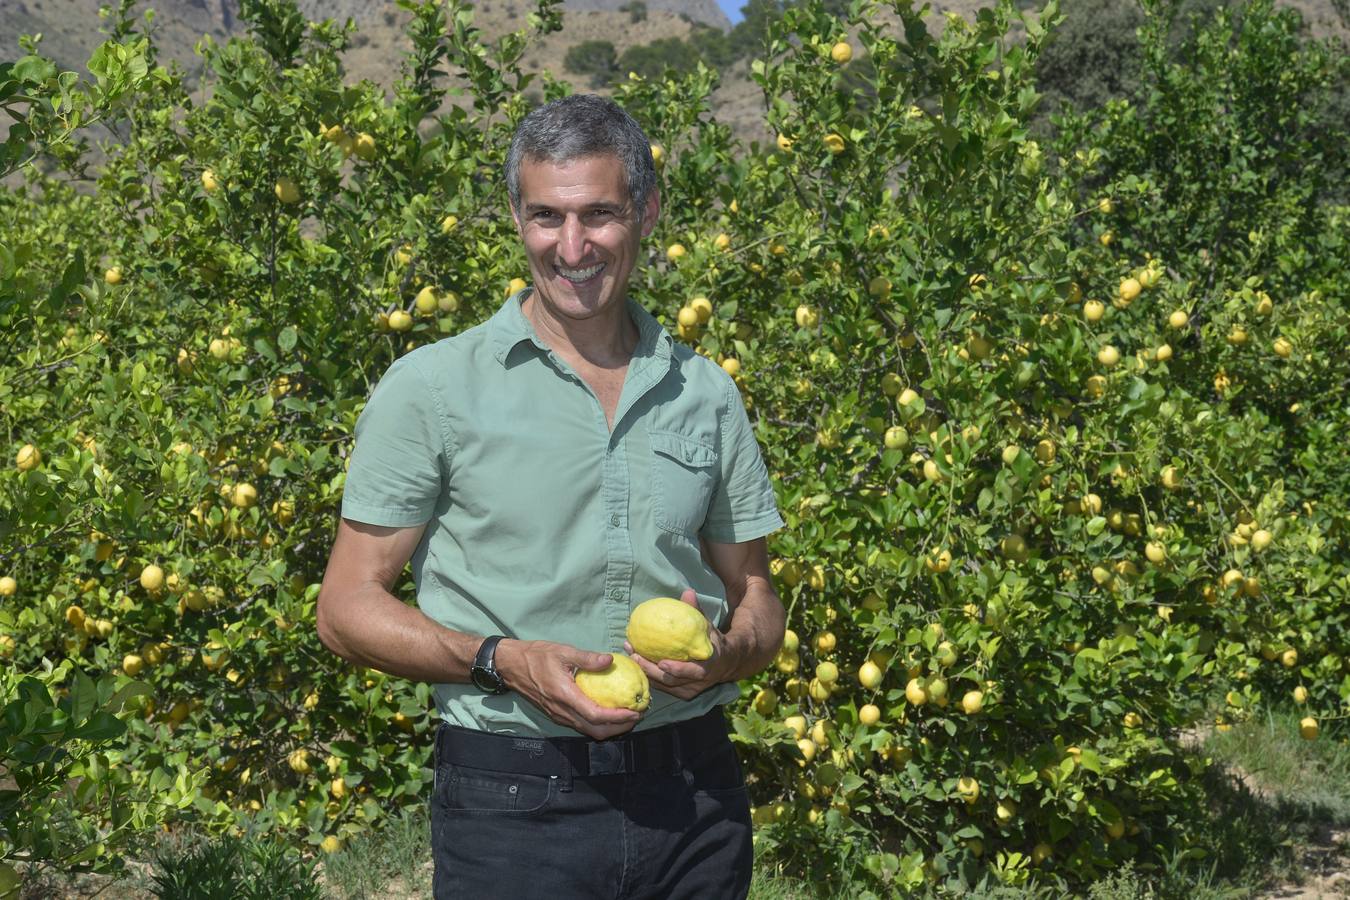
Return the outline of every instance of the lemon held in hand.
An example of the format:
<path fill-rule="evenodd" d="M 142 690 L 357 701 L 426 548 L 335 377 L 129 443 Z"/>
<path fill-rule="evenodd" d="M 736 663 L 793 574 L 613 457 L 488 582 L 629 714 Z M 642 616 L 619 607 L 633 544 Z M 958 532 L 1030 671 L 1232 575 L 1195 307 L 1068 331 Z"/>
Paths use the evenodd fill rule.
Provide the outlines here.
<path fill-rule="evenodd" d="M 713 648 L 707 632 L 708 621 L 699 609 L 674 598 L 660 597 L 645 601 L 632 611 L 627 629 L 627 638 L 634 651 L 649 660 L 656 662 L 664 659 L 679 660 L 706 660 L 712 656 Z"/>
<path fill-rule="evenodd" d="M 650 691 L 648 678 L 636 662 L 626 655 L 615 653 L 609 666 L 602 670 L 592 671 L 581 670 L 576 673 L 575 680 L 580 690 L 603 708 L 623 708 L 639 711 L 645 710 L 650 702 Z"/>

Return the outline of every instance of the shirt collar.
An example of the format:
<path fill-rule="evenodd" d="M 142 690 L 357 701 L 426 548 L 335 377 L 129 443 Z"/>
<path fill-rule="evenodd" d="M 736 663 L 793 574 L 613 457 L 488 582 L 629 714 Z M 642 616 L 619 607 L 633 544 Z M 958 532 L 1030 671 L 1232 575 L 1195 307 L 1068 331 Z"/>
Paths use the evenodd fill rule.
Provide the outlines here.
<path fill-rule="evenodd" d="M 533 289 L 528 287 L 509 297 L 488 322 L 489 333 L 494 347 L 494 355 L 499 364 L 505 365 L 507 356 L 514 347 L 523 341 L 528 341 L 547 353 L 549 348 L 537 335 L 532 324 L 525 318 L 521 304 Z M 639 339 L 633 354 L 634 359 L 645 356 L 653 357 L 655 361 L 668 366 L 673 353 L 673 340 L 669 334 L 653 316 L 632 298 L 627 297 L 626 306 L 639 331 Z"/>

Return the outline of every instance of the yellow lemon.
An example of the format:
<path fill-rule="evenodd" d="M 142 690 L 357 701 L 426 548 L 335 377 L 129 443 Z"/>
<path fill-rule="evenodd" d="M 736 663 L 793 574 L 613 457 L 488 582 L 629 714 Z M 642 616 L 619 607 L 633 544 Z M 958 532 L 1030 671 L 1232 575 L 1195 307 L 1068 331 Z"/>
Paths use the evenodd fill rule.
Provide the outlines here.
<path fill-rule="evenodd" d="M 165 575 L 161 567 L 154 564 L 146 566 L 141 572 L 139 580 L 141 585 L 146 591 L 153 592 L 159 591 L 163 586 L 165 582 Z"/>
<path fill-rule="evenodd" d="M 881 683 L 883 679 L 883 673 L 880 667 L 870 660 L 863 663 L 858 672 L 858 679 L 861 685 L 869 690 L 877 688 Z"/>
<path fill-rule="evenodd" d="M 24 472 L 34 469 L 40 465 L 42 461 L 42 455 L 40 450 L 31 444 L 25 444 L 20 448 L 15 457 L 15 464 L 19 471 Z"/>
<path fill-rule="evenodd" d="M 274 192 L 278 200 L 285 204 L 294 204 L 300 201 L 300 193 L 298 187 L 292 179 L 284 176 L 277 180 L 274 186 Z"/>
<path fill-rule="evenodd" d="M 639 711 L 645 710 L 650 702 L 650 690 L 647 676 L 634 660 L 623 654 L 615 653 L 609 666 L 599 671 L 578 671 L 574 679 L 580 689 L 600 706 L 608 708 L 623 708 Z"/>
<path fill-rule="evenodd" d="M 708 635 L 709 621 L 699 609 L 674 598 L 660 597 L 647 600 L 632 611 L 627 628 L 627 637 L 634 650 L 643 657 L 654 662 L 664 659 L 683 660 L 706 660 L 712 656 L 713 648 Z"/>
<path fill-rule="evenodd" d="M 832 60 L 841 65 L 848 63 L 853 58 L 853 52 L 850 44 L 846 41 L 839 41 L 832 46 L 830 53 Z"/>
<path fill-rule="evenodd" d="M 418 312 L 423 315 L 429 315 L 437 311 L 438 307 L 438 297 L 436 289 L 429 285 L 422 288 L 415 297 L 414 304 Z"/>
<path fill-rule="evenodd" d="M 690 300 L 687 308 L 693 309 L 697 316 L 697 324 L 706 324 L 713 316 L 713 308 L 709 299 L 705 296 L 696 296 Z"/>
<path fill-rule="evenodd" d="M 256 488 L 247 482 L 242 482 L 234 486 L 231 495 L 231 501 L 234 506 L 240 508 L 248 508 L 256 505 L 258 497 Z"/>

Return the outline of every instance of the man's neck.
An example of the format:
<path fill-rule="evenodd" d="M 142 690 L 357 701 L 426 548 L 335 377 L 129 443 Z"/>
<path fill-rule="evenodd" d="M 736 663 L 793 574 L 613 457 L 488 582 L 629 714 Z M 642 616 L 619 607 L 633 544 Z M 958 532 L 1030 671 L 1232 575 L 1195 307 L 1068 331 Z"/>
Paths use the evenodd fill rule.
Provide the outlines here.
<path fill-rule="evenodd" d="M 601 368 L 612 369 L 626 366 L 631 360 L 639 339 L 639 331 L 628 311 L 626 301 L 614 307 L 612 315 L 596 316 L 582 321 L 551 316 L 545 306 L 533 292 L 522 302 L 522 311 L 540 339 L 555 351 L 567 358 L 584 360 L 588 364 Z"/>

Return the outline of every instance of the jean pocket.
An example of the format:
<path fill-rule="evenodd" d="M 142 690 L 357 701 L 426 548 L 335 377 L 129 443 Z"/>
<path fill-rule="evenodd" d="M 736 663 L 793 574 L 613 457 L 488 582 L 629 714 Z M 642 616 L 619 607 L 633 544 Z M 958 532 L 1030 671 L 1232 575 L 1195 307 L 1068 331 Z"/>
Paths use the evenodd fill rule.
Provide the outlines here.
<path fill-rule="evenodd" d="M 716 481 L 716 450 L 696 437 L 669 431 L 650 431 L 649 440 L 653 453 L 652 480 L 657 525 L 663 530 L 677 534 L 691 534 L 697 532 L 703 525 Z"/>
<path fill-rule="evenodd" d="M 506 773 L 446 763 L 440 769 L 436 791 L 438 802 L 443 811 L 456 814 L 475 815 L 503 814 L 524 816 L 541 813 L 550 806 L 557 790 L 557 777 Z"/>

